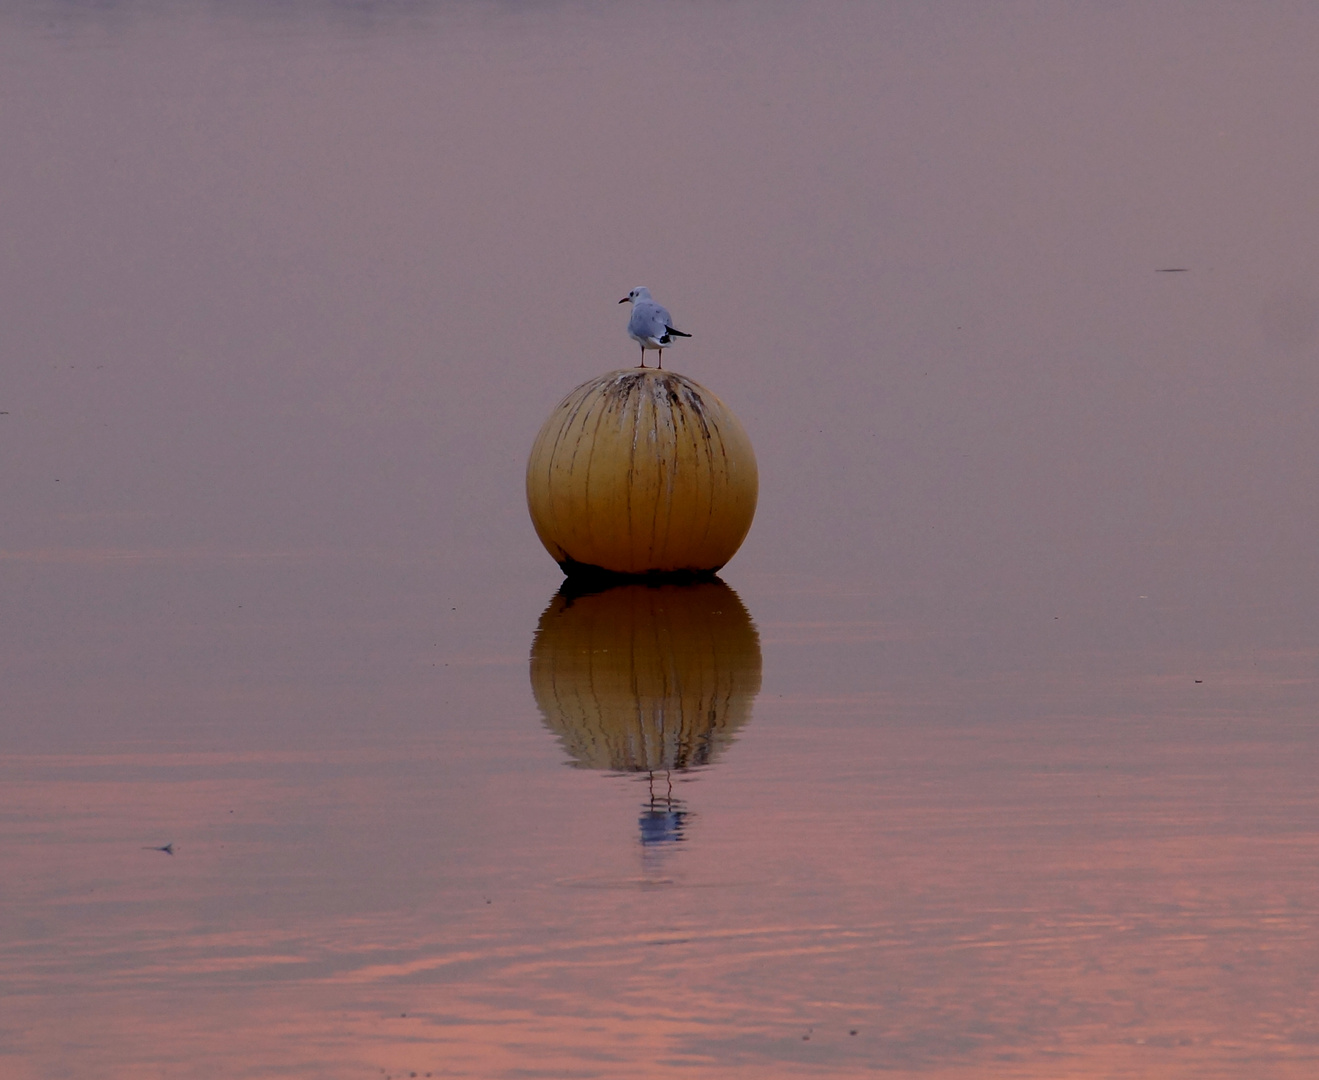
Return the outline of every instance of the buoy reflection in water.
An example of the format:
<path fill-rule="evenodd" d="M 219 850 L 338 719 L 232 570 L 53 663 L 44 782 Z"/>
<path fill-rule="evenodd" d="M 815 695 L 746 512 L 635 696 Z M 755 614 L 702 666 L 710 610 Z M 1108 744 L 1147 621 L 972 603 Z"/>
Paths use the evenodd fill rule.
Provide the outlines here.
<path fill-rule="evenodd" d="M 672 774 L 714 763 L 748 719 L 762 678 L 758 632 L 741 600 L 729 586 L 719 580 L 687 585 L 626 584 L 595 592 L 576 593 L 567 582 L 541 616 L 531 651 L 530 674 L 533 693 L 547 727 L 557 736 L 573 767 L 648 775 L 649 799 L 640 819 L 642 845 L 670 843 L 683 839 L 687 810 L 672 794 Z"/>

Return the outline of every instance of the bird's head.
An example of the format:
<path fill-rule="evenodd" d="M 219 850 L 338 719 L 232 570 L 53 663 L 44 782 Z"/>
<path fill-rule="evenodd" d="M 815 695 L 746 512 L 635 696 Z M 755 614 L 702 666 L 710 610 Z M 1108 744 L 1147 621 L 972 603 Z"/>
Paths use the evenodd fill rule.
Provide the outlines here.
<path fill-rule="evenodd" d="M 626 297 L 619 301 L 620 304 L 630 302 L 634 303 L 641 299 L 650 299 L 650 290 L 646 287 L 637 287 L 632 289 Z"/>

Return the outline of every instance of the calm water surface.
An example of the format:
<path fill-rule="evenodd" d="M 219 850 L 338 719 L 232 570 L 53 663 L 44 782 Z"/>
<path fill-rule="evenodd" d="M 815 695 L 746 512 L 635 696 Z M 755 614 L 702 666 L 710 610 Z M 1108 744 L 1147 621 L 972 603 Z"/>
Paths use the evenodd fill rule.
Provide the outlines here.
<path fill-rule="evenodd" d="M 57 2 L 0 1 L 0 943 L 0 1075 L 25 1080 L 71 1077 L 1025 1077 L 1301 1078 L 1319 1072 L 1319 559 L 1319 108 L 1319 14 L 1308 4 L 636 3 Z M 522 498 L 524 458 L 543 417 L 574 385 L 634 359 L 617 298 L 646 283 L 694 336 L 668 360 L 735 409 L 756 444 L 763 485 L 757 524 L 718 585 L 571 595 L 534 537 Z"/>

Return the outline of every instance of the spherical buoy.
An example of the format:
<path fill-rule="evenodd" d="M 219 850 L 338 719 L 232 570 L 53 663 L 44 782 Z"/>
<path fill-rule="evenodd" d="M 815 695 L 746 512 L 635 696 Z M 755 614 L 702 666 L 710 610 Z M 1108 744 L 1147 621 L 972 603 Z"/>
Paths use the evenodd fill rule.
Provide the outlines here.
<path fill-rule="evenodd" d="M 614 371 L 578 386 L 554 409 L 534 442 L 527 468 L 527 502 L 538 537 L 567 575 L 710 576 L 734 556 L 751 525 L 758 495 L 758 473 L 750 439 L 734 415 L 714 394 L 684 376 L 663 370 L 637 368 Z"/>
<path fill-rule="evenodd" d="M 531 650 L 529 680 L 543 718 L 576 767 L 627 772 L 677 771 L 712 764 L 750 717 L 761 682 L 761 651 L 754 623 L 736 593 L 721 581 L 681 585 L 625 584 L 599 592 L 574 595 L 570 579 L 542 614 Z"/>

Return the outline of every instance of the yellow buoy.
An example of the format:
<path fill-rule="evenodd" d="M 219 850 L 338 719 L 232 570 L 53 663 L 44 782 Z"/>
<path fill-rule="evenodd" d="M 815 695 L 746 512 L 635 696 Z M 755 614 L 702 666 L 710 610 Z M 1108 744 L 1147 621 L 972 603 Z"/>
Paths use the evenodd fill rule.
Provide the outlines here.
<path fill-rule="evenodd" d="M 758 475 L 751 441 L 734 415 L 714 394 L 680 374 L 654 369 L 624 369 L 593 379 L 576 388 L 554 409 L 534 442 L 527 467 L 528 506 L 538 537 L 566 574 L 711 575 L 735 554 L 751 525 L 758 495 Z"/>
<path fill-rule="evenodd" d="M 678 771 L 712 763 L 749 717 L 761 680 L 761 655 L 757 630 L 737 594 L 720 580 L 689 585 L 624 585 L 580 596 L 562 589 L 541 616 L 531 651 L 530 678 L 533 694 L 548 728 L 556 734 L 575 767 L 626 772 Z"/>

